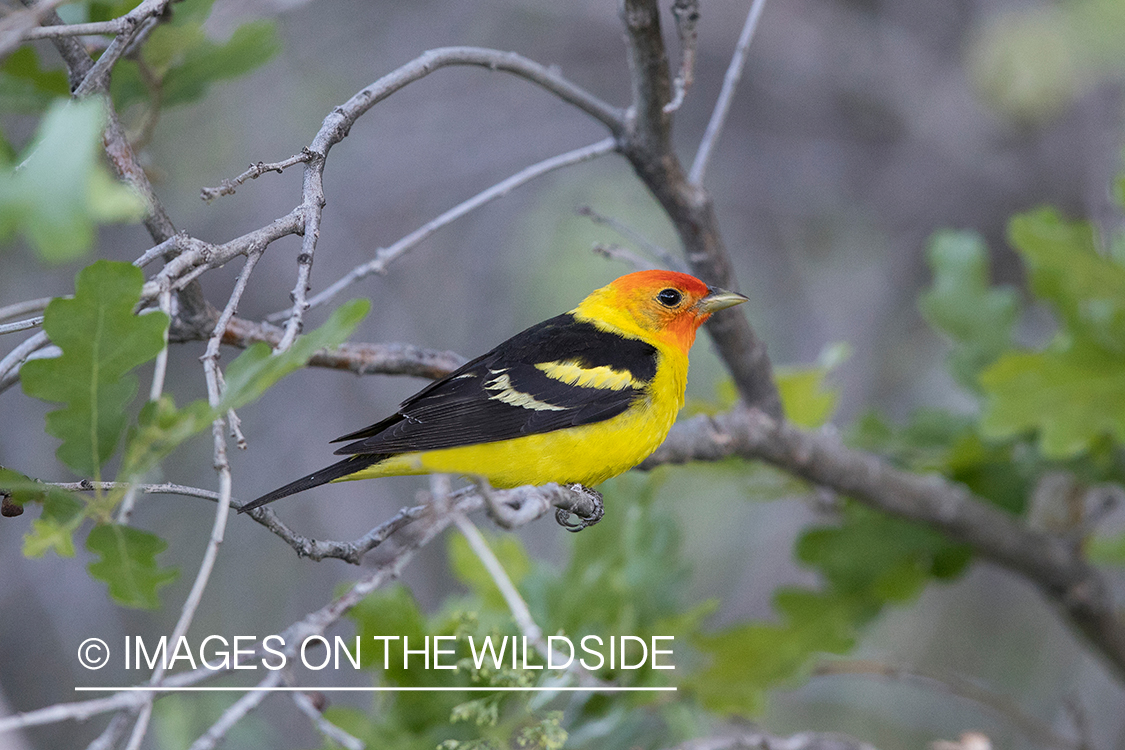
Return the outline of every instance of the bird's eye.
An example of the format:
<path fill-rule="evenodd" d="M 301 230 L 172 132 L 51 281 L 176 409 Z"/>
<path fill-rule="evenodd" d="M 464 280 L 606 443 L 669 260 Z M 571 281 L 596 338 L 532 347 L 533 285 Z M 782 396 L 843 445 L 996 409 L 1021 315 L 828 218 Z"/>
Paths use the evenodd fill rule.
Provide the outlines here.
<path fill-rule="evenodd" d="M 674 308 L 680 304 L 682 300 L 682 294 L 677 290 L 673 288 L 667 288 L 660 291 L 657 295 L 657 300 L 663 305 L 670 308 Z"/>

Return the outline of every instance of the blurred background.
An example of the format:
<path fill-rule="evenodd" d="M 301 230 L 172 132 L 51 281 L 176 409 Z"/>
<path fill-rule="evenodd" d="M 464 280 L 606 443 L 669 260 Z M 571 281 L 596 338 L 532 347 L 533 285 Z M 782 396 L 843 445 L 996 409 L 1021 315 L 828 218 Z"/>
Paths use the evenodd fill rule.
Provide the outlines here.
<path fill-rule="evenodd" d="M 779 0 L 766 6 L 730 116 L 706 178 L 753 324 L 778 365 L 810 363 L 835 342 L 847 342 L 852 355 L 832 376 L 841 393 L 840 425 L 871 408 L 899 420 L 919 406 L 971 407 L 942 367 L 946 349 L 917 314 L 916 297 L 929 278 L 924 255 L 928 235 L 942 227 L 975 229 L 989 241 L 995 280 L 1019 284 L 1022 272 L 1003 238 L 1010 214 L 1045 203 L 1111 228 L 1121 220 L 1107 190 L 1120 165 L 1125 2 L 1104 0 L 1045 3 L 1011 0 Z M 217 3 L 207 29 L 219 40 L 250 17 L 276 18 L 284 47 L 272 61 L 250 76 L 216 87 L 199 103 L 163 112 L 144 160 L 176 228 L 217 244 L 286 214 L 300 199 L 300 169 L 266 175 L 207 205 L 198 193 L 256 162 L 282 160 L 309 143 L 325 115 L 359 89 L 425 50 L 451 44 L 514 50 L 551 66 L 613 105 L 628 101 L 628 73 L 616 3 L 611 1 L 263 2 Z M 631 269 L 591 253 L 592 243 L 624 240 L 575 212 L 582 205 L 621 220 L 665 247 L 678 249 L 670 225 L 621 157 L 609 156 L 537 180 L 444 229 L 379 275 L 356 284 L 338 298 L 370 297 L 373 307 L 354 339 L 405 342 L 474 356 L 538 320 L 570 308 L 590 290 Z M 453 67 L 410 86 L 366 114 L 331 154 L 325 175 L 327 202 L 312 280 L 314 293 L 446 209 L 536 161 L 601 139 L 601 126 L 524 81 L 499 73 Z M 870 630 L 856 655 L 887 662 L 949 669 L 1009 696 L 1029 713 L 1066 729 L 1065 701 L 1081 704 L 1099 748 L 1125 747 L 1122 692 L 1025 582 L 980 562 L 957 584 L 930 587 L 916 604 L 886 613 Z M 181 497 L 144 497 L 134 517 L 140 527 L 174 529 L 164 559 L 183 568 L 157 613 L 119 609 L 76 560 L 25 560 L 19 552 L 28 517 L 0 520 L 0 714 L 74 699 L 71 686 L 90 680 L 73 659 L 74 645 L 91 634 L 119 644 L 126 634 L 170 632 L 193 577 L 214 516 L 210 503 Z M 793 536 L 817 514 L 806 498 L 749 497 L 737 483 L 677 473 L 659 490 L 677 499 L 695 588 L 721 601 L 714 625 L 770 615 L 770 594 L 779 584 L 811 581 L 791 559 Z M 423 382 L 310 369 L 296 373 L 240 414 L 250 449 L 234 454 L 235 497 L 246 500 L 330 461 L 329 440 L 383 417 Z M 867 677 L 821 677 L 772 696 L 762 724 L 778 734 L 810 729 L 844 731 L 891 750 L 978 728 L 1002 747 L 1035 746 L 997 714 L 936 688 Z M 289 547 L 246 518 L 234 518 L 192 633 L 274 633 L 325 602 L 338 584 L 359 573 L 340 561 L 300 562 Z M 392 479 L 328 487 L 275 506 L 296 530 L 317 538 L 354 539 L 411 501 L 425 480 Z M 691 163 L 749 4 L 704 2 L 695 83 L 675 120 L 680 158 Z M 41 426 L 47 406 L 12 390 L 0 395 L 0 463 L 40 478 L 69 480 Z M 0 305 L 72 291 L 76 265 L 46 269 L 25 247 L 0 255 Z M 270 246 L 238 311 L 255 320 L 288 305 L 300 240 L 288 238 Z M 273 748 L 320 744 L 307 721 L 278 700 L 250 719 Z M 404 580 L 427 607 L 454 589 L 441 545 L 432 545 L 407 570 Z M 91 720 L 0 736 L 0 748 L 75 747 L 94 738 L 104 723 Z M 164 464 L 164 480 L 211 488 L 210 441 L 200 436 Z M 205 393 L 198 342 L 172 348 L 169 387 L 180 405 Z M 705 336 L 693 352 L 689 396 L 712 400 L 723 374 Z M 150 246 L 141 227 L 102 229 L 97 255 L 129 262 Z M 564 558 L 567 534 L 547 518 L 517 532 L 540 560 Z M 203 278 L 208 297 L 221 307 L 238 269 L 237 264 Z M 309 325 L 319 325 L 331 310 L 310 312 Z M 21 121 L 12 119 L 8 133 L 17 142 Z"/>

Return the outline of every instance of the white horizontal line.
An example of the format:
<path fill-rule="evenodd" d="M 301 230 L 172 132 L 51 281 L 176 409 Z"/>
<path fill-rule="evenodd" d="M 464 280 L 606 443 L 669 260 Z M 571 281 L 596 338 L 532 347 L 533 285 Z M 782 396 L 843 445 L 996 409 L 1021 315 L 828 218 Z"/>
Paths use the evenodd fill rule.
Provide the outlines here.
<path fill-rule="evenodd" d="M 485 687 L 481 686 L 455 687 L 448 686 L 434 687 L 408 686 L 373 686 L 369 687 L 277 686 L 272 687 L 254 686 L 245 687 L 227 686 L 106 686 L 102 687 L 74 687 L 76 692 L 438 692 L 449 691 L 472 692 L 675 692 L 677 687 L 595 686 L 559 686 L 555 687 L 537 686 L 526 687 L 510 686 Z"/>

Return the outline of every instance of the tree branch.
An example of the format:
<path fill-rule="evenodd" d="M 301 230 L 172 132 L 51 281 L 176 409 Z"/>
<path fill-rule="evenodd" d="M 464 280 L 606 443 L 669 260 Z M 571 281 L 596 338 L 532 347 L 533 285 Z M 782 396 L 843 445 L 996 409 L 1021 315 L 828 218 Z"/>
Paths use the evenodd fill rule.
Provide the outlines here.
<path fill-rule="evenodd" d="M 701 184 L 713 148 L 726 121 L 733 95 L 742 74 L 749 47 L 765 4 L 765 0 L 754 0 L 724 78 L 723 85 L 689 173 L 688 180 L 695 185 Z"/>
<path fill-rule="evenodd" d="M 642 470 L 666 463 L 678 464 L 690 461 L 715 461 L 734 456 L 763 460 L 806 480 L 847 495 L 881 511 L 937 529 L 953 541 L 967 544 L 978 554 L 1027 578 L 1064 612 L 1069 621 L 1107 661 L 1119 680 L 1125 677 L 1125 626 L 1116 613 L 1107 584 L 1099 572 L 1085 561 L 1075 546 L 1055 535 L 1031 529 L 962 486 L 935 474 L 924 476 L 897 469 L 879 457 L 846 447 L 833 432 L 806 432 L 754 409 L 739 407 L 715 417 L 698 417 L 676 424 L 665 443 L 641 465 Z"/>
<path fill-rule="evenodd" d="M 664 209 L 678 232 L 692 272 L 707 283 L 736 291 L 738 287 L 731 262 L 720 235 L 711 197 L 702 187 L 689 182 L 671 144 L 671 114 L 665 110 L 672 92 L 667 56 L 661 34 L 658 5 L 655 0 L 624 0 L 622 7 L 633 86 L 633 103 L 619 149 L 629 160 L 638 176 Z M 781 407 L 764 341 L 759 340 L 741 312 L 729 309 L 716 313 L 706 325 L 745 403 L 780 419 Z"/>
<path fill-rule="evenodd" d="M 451 208 L 386 248 L 378 248 L 373 259 L 358 266 L 308 301 L 309 308 L 318 306 L 328 301 L 345 288 L 368 275 L 384 273 L 388 264 L 405 254 L 441 228 L 472 211 L 492 201 L 505 196 L 514 189 L 538 177 L 558 169 L 584 162 L 611 152 L 616 148 L 616 139 L 608 138 L 590 145 L 546 159 L 528 167 Z M 270 322 L 286 318 L 290 311 L 282 311 L 266 317 Z"/>

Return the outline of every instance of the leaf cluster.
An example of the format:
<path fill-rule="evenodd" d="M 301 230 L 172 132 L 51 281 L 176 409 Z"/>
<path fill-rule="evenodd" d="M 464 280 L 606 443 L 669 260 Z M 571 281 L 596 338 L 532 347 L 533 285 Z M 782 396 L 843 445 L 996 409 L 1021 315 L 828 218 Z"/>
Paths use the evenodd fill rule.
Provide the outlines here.
<path fill-rule="evenodd" d="M 118 481 L 137 482 L 175 448 L 210 424 L 218 416 L 254 401 L 283 376 L 304 365 L 317 350 L 342 343 L 366 313 L 370 304 L 364 300 L 343 304 L 322 327 L 299 338 L 287 352 L 275 356 L 263 342 L 249 348 L 228 366 L 224 396 L 215 408 L 200 399 L 178 410 L 168 394 L 143 406 L 132 425 L 130 415 L 138 394 L 138 368 L 156 357 L 164 348 L 168 317 L 157 309 L 134 314 L 141 303 L 143 273 L 130 264 L 99 260 L 78 272 L 74 297 L 53 299 L 44 314 L 44 329 L 61 351 L 60 356 L 29 361 L 19 372 L 25 394 L 63 406 L 47 414 L 46 431 L 61 440 L 56 456 L 78 476 L 101 481 L 102 470 L 124 443 Z M 90 575 L 109 584 L 111 598 L 129 607 L 158 607 L 157 590 L 175 578 L 175 571 L 157 567 L 155 557 L 168 545 L 154 534 L 113 523 L 113 512 L 127 491 L 119 489 L 89 497 L 44 486 L 9 470 L 0 469 L 0 484 L 18 503 L 39 502 L 44 509 L 25 538 L 24 553 L 36 557 L 52 549 L 62 556 L 74 556 L 73 536 L 87 518 L 96 521 L 85 545 L 101 559 L 89 566 Z"/>

